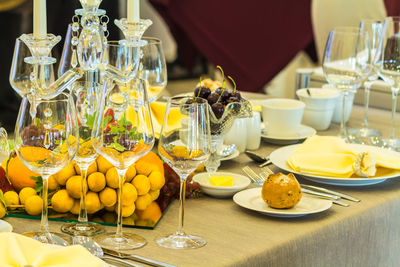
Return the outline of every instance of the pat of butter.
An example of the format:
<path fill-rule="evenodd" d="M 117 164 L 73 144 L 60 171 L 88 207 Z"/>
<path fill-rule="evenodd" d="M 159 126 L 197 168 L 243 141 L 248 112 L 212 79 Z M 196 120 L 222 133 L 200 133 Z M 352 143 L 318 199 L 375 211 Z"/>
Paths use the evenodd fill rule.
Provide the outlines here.
<path fill-rule="evenodd" d="M 210 178 L 210 184 L 214 186 L 220 186 L 231 187 L 233 184 L 233 179 L 232 177 L 218 176 L 214 176 Z"/>

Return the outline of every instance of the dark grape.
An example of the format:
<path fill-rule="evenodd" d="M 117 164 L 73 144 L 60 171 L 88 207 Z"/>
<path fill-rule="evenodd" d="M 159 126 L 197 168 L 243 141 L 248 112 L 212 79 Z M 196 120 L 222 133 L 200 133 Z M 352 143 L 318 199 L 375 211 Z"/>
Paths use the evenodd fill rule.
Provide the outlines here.
<path fill-rule="evenodd" d="M 219 94 L 218 96 L 218 94 L 214 92 L 215 93 L 212 93 L 208 96 L 207 100 L 210 106 L 211 105 L 212 105 L 217 102 L 220 96 Z"/>
<path fill-rule="evenodd" d="M 221 118 L 224 112 L 225 108 L 223 104 L 218 102 L 219 103 L 215 103 L 211 106 L 216 118 Z"/>
<path fill-rule="evenodd" d="M 211 93 L 211 91 L 209 87 L 205 86 L 201 86 L 197 87 L 194 91 L 194 96 L 196 97 L 200 97 L 205 99 L 209 98 L 208 97 Z M 200 90 L 200 94 L 199 92 Z"/>

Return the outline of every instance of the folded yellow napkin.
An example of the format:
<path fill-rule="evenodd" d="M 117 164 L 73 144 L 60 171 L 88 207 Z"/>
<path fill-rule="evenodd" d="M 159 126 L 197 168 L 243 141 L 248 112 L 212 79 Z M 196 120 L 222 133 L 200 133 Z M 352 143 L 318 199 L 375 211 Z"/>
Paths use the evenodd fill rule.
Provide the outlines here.
<path fill-rule="evenodd" d="M 34 267 L 42 267 L 46 266 L 59 267 L 76 267 L 80 266 L 91 267 L 104 267 L 108 265 L 88 252 L 83 246 L 71 246 L 65 247 L 51 246 L 21 235 L 14 233 L 0 233 L 0 266 L 5 267 L 31 265 Z"/>
<path fill-rule="evenodd" d="M 332 136 L 317 136 L 317 135 L 307 139 L 288 159 L 287 163 L 293 170 L 307 174 L 347 178 L 352 177 L 371 177 L 376 175 L 377 167 L 400 170 L 400 157 L 396 157 L 395 155 L 378 150 L 360 151 L 355 150 L 350 144 L 346 144 L 341 138 Z"/>

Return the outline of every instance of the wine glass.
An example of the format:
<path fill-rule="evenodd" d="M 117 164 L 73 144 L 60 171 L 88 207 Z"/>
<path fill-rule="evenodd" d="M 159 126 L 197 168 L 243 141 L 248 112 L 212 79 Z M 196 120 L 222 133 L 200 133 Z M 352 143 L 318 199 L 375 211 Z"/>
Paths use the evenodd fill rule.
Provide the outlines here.
<path fill-rule="evenodd" d="M 142 55 L 140 70 L 141 74 L 141 78 L 147 81 L 148 87 L 148 91 L 149 103 L 154 102 L 165 88 L 167 84 L 167 70 L 165 58 L 164 53 L 160 39 L 149 37 L 142 37 L 143 40 L 147 41 L 147 44 L 145 46 L 141 47 Z"/>
<path fill-rule="evenodd" d="M 384 24 L 377 51 L 375 58 L 379 76 L 387 83 L 391 86 L 392 98 L 392 125 L 390 138 L 382 140 L 383 146 L 400 152 L 400 140 L 396 136 L 396 120 L 397 98 L 400 87 L 400 17 L 388 17 L 384 19 Z"/>
<path fill-rule="evenodd" d="M 154 144 L 154 136 L 151 122 L 150 111 L 146 93 L 143 86 L 138 89 L 137 94 L 141 100 L 133 107 L 129 105 L 129 94 L 123 94 L 123 101 L 118 102 L 117 106 L 110 96 L 116 91 L 120 92 L 119 86 L 127 87 L 127 85 L 113 82 L 102 101 L 99 107 L 96 115 L 92 137 L 92 143 L 96 151 L 110 162 L 117 170 L 119 177 L 118 212 L 117 227 L 116 232 L 103 234 L 93 238 L 103 247 L 119 250 L 124 250 L 138 248 L 143 246 L 148 242 L 142 237 L 135 234 L 122 232 L 122 207 L 124 177 L 128 167 L 151 150 Z"/>
<path fill-rule="evenodd" d="M 39 231 L 25 234 L 44 243 L 63 245 L 67 244 L 63 239 L 49 232 L 48 225 L 47 211 L 48 203 L 48 180 L 50 176 L 56 173 L 68 165 L 73 159 L 78 148 L 78 130 L 74 103 L 71 97 L 63 93 L 55 99 L 36 99 L 36 114 L 34 118 L 30 114 L 30 103 L 27 97 L 23 98 L 17 119 L 14 136 L 15 148 L 18 156 L 25 165 L 31 170 L 41 175 L 43 182 L 43 186 L 42 195 L 43 201 L 41 222 Z"/>
<path fill-rule="evenodd" d="M 342 115 L 339 136 L 349 142 L 345 122 L 345 106 L 346 100 L 350 92 L 355 92 L 366 78 L 371 71 L 371 61 L 369 43 L 368 33 L 359 29 L 358 27 L 338 27 L 330 31 L 326 45 L 322 65 L 324 76 L 329 83 L 342 91 L 343 95 L 342 104 Z"/>
<path fill-rule="evenodd" d="M 6 130 L 2 127 L 0 127 L 0 161 L 2 162 L 7 158 L 9 157 L 10 152 L 10 148 L 8 140 L 8 135 Z"/>
<path fill-rule="evenodd" d="M 97 153 L 92 144 L 91 135 L 96 112 L 98 108 L 98 102 L 100 98 L 99 84 L 91 82 L 76 82 L 72 91 L 75 97 L 76 109 L 79 131 L 79 148 L 74 159 L 75 163 L 79 166 L 81 174 L 81 180 L 80 209 L 79 215 L 77 223 L 69 223 L 62 225 L 61 230 L 66 233 L 72 235 L 83 235 L 87 236 L 99 234 L 105 231 L 103 227 L 96 223 L 88 222 L 86 203 L 87 172 L 90 165 L 93 164 L 97 157 Z"/>
<path fill-rule="evenodd" d="M 208 104 L 205 99 L 189 97 L 173 97 L 168 100 L 166 112 L 165 114 L 158 146 L 159 153 L 163 160 L 170 165 L 180 178 L 180 193 L 179 226 L 176 232 L 167 236 L 156 239 L 156 243 L 163 247 L 175 249 L 181 249 L 196 248 L 204 246 L 206 242 L 203 238 L 185 233 L 183 228 L 186 180 L 189 175 L 200 165 L 204 163 L 209 158 L 211 151 L 211 143 Z M 187 121 L 187 126 L 184 130 L 176 129 L 176 116 L 179 112 Z"/>
<path fill-rule="evenodd" d="M 351 140 L 357 143 L 368 143 L 371 141 L 376 142 L 379 138 L 381 136 L 381 132 L 375 129 L 370 128 L 368 122 L 368 113 L 370 92 L 370 88 L 374 82 L 378 79 L 378 74 L 376 68 L 372 65 L 374 64 L 373 60 L 375 56 L 378 45 L 379 38 L 382 32 L 383 22 L 375 19 L 365 19 L 361 21 L 360 26 L 361 31 L 367 32 L 369 38 L 371 53 L 371 71 L 368 77 L 367 82 L 364 83 L 364 96 L 365 110 L 364 121 L 361 128 L 357 129 L 348 129 L 349 136 Z"/>

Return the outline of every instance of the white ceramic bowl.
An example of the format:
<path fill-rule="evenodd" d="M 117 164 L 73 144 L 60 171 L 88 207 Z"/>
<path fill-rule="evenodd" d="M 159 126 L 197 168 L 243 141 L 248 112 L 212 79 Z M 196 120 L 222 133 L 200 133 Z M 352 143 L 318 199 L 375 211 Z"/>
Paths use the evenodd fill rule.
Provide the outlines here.
<path fill-rule="evenodd" d="M 193 181 L 198 182 L 202 191 L 207 194 L 216 197 L 221 198 L 232 197 L 235 193 L 240 191 L 248 187 L 251 182 L 249 178 L 245 176 L 234 173 L 226 172 L 220 172 L 208 173 L 204 172 L 206 173 L 201 173 L 197 174 L 193 177 Z M 214 176 L 227 176 L 233 178 L 233 184 L 231 187 L 221 186 L 214 186 L 210 184 L 210 177 Z"/>

